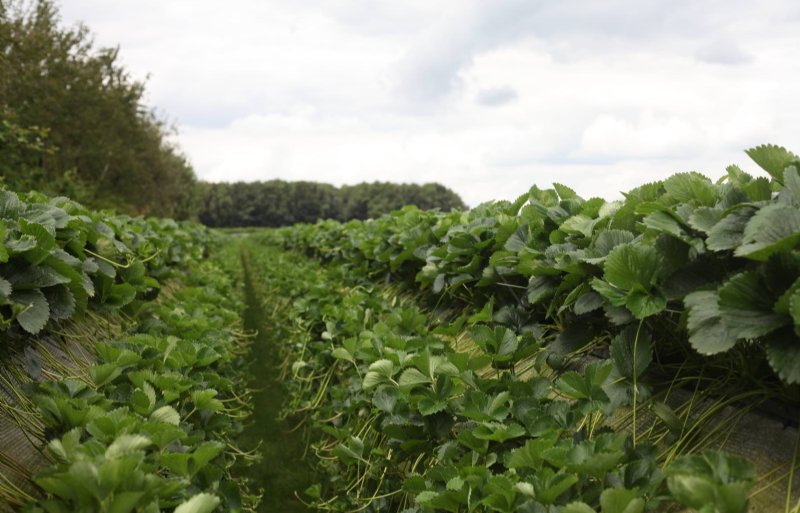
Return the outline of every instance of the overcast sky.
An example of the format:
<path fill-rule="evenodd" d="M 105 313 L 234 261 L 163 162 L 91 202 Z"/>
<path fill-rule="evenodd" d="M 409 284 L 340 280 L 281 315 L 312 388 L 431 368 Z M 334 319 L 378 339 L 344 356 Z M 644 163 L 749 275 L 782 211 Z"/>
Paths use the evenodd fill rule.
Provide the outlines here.
<path fill-rule="evenodd" d="M 679 171 L 697 170 L 716 179 L 731 162 L 755 172 L 742 149 L 770 141 L 800 152 L 800 3 L 796 0 L 680 0 L 658 1 L 624 0 L 385 0 L 61 0 L 61 10 L 65 23 L 86 22 L 101 46 L 121 46 L 121 60 L 135 78 L 148 78 L 148 103 L 178 127 L 177 141 L 202 179 L 213 181 L 285 179 L 322 181 L 338 184 L 366 181 L 439 182 L 457 191 L 471 206 L 490 199 L 513 199 L 533 185 L 546 186 L 555 181 L 571 186 L 583 196 L 619 197 L 619 192 Z"/>

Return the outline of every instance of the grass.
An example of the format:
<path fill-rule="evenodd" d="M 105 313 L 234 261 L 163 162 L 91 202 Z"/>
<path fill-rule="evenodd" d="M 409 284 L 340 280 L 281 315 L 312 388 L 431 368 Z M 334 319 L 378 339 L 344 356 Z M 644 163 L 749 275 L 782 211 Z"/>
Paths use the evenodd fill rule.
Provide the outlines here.
<path fill-rule="evenodd" d="M 302 430 L 291 432 L 285 420 L 280 420 L 280 413 L 286 399 L 285 391 L 280 381 L 280 354 L 278 347 L 286 334 L 279 323 L 270 322 L 270 317 L 264 313 L 261 296 L 249 270 L 247 254 L 243 252 L 246 308 L 244 315 L 245 328 L 258 332 L 252 344 L 251 388 L 258 391 L 254 394 L 254 409 L 252 421 L 243 436 L 250 446 L 260 445 L 261 461 L 254 464 L 248 471 L 248 476 L 256 486 L 263 488 L 263 499 L 257 511 L 265 513 L 297 513 L 311 511 L 295 496 L 314 483 L 314 471 L 303 459 L 305 447 Z"/>

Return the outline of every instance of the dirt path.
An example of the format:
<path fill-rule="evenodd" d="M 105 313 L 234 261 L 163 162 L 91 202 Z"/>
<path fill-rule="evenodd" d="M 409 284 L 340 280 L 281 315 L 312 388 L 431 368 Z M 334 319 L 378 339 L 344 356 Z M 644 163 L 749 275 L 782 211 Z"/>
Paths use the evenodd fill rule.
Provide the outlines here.
<path fill-rule="evenodd" d="M 245 328 L 258 333 L 252 345 L 252 388 L 259 391 L 254 395 L 254 406 L 253 421 L 243 436 L 254 444 L 261 442 L 262 460 L 251 468 L 249 474 L 264 490 L 264 496 L 258 511 L 265 513 L 290 513 L 311 511 L 295 497 L 313 483 L 313 472 L 303 459 L 305 446 L 301 429 L 291 433 L 292 426 L 278 417 L 285 399 L 285 392 L 279 380 L 280 357 L 276 345 L 284 340 L 285 330 L 263 311 L 263 301 L 250 266 L 247 250 L 242 247 L 242 264 L 244 269 L 246 309 L 244 313 Z"/>

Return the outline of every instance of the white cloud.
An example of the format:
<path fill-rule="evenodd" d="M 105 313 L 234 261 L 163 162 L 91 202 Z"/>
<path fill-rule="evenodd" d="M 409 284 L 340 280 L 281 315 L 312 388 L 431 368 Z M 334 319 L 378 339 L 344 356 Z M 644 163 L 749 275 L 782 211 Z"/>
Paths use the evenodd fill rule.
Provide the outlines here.
<path fill-rule="evenodd" d="M 727 65 L 736 65 L 745 64 L 749 62 L 753 59 L 752 55 L 745 51 L 733 40 L 720 40 L 718 41 L 712 41 L 705 44 L 698 49 L 695 54 L 698 59 L 709 63 Z"/>
<path fill-rule="evenodd" d="M 508 86 L 499 86 L 480 90 L 477 94 L 477 101 L 480 105 L 489 106 L 500 106 L 514 101 L 518 96 L 517 92 L 512 88 Z"/>
<path fill-rule="evenodd" d="M 120 45 L 123 62 L 136 78 L 149 77 L 149 102 L 179 125 L 177 140 L 192 161 L 199 176 L 208 180 L 307 179 L 341 184 L 366 180 L 439 181 L 459 192 L 468 203 L 516 197 L 534 183 L 544 187 L 554 181 L 566 183 L 585 195 L 613 196 L 648 180 L 691 169 L 718 176 L 730 162 L 747 163 L 742 149 L 768 141 L 800 150 L 795 128 L 800 122 L 800 103 L 794 85 L 800 81 L 800 62 L 786 49 L 800 47 L 800 4 L 787 0 L 707 2 L 611 0 L 607 2 L 504 0 L 383 1 L 351 0 L 231 0 L 224 5 L 206 0 L 72 0 L 61 7 L 66 21 L 85 20 L 101 45 Z"/>
<path fill-rule="evenodd" d="M 599 115 L 583 132 L 578 152 L 578 156 L 614 158 L 620 155 L 641 158 L 667 158 L 674 154 L 695 153 L 701 150 L 707 143 L 707 136 L 700 128 L 689 123 L 676 116 L 657 116 L 650 111 L 645 111 L 639 119 L 632 121 L 621 119 L 612 115 Z"/>

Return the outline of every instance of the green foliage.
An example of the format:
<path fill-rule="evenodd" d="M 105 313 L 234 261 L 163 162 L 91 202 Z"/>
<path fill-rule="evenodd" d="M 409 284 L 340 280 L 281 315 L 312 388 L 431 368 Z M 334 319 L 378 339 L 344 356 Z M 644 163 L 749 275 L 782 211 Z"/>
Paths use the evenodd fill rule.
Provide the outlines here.
<path fill-rule="evenodd" d="M 38 490 L 22 511 L 29 513 L 171 511 L 209 513 L 221 505 L 230 512 L 253 502 L 244 485 L 232 480 L 231 467 L 246 456 L 234 441 L 248 413 L 240 324 L 229 278 L 202 257 L 214 240 L 203 227 L 169 220 L 136 218 L 92 211 L 66 198 L 48 198 L 38 193 L 18 194 L 0 188 L 0 311 L 3 317 L 3 339 L 8 345 L 37 346 L 39 336 L 54 337 L 61 327 L 57 324 L 88 312 L 98 320 L 113 312 L 125 313 L 127 331 L 117 340 L 96 341 L 92 363 L 74 362 L 67 376 L 49 372 L 48 379 L 34 379 L 25 390 L 31 418 L 41 427 L 30 435 L 44 438 L 50 463 L 31 478 Z M 182 284 L 181 288 L 153 302 L 166 280 Z"/>
<path fill-rule="evenodd" d="M 762 146 L 753 158 L 776 178 L 756 180 L 733 166 L 718 184 L 696 173 L 685 173 L 631 190 L 622 201 L 584 200 L 561 184 L 548 191 L 534 187 L 517 202 L 489 202 L 469 211 L 442 213 L 409 207 L 369 221 L 326 222 L 271 231 L 247 244 L 271 294 L 292 299 L 288 320 L 296 327 L 287 343 L 291 354 L 290 411 L 303 412 L 304 420 L 324 438 L 313 445 L 321 481 L 307 495 L 314 505 L 333 511 L 458 511 L 640 513 L 674 502 L 707 513 L 745 512 L 753 474 L 748 463 L 717 452 L 693 453 L 685 437 L 688 419 L 664 402 L 684 368 L 703 378 L 681 377 L 682 386 L 699 387 L 728 364 L 736 380 L 758 379 L 795 404 L 794 385 L 800 381 L 800 321 L 800 240 L 794 220 L 800 209 L 800 176 L 785 150 Z M 631 405 L 633 436 L 609 431 L 603 423 Z M 637 429 L 636 411 L 651 409 L 656 423 L 649 431 Z M 326 268 L 302 260 L 298 253 L 280 254 L 275 244 L 319 258 Z M 415 311 L 402 299 L 408 293 L 432 310 Z M 656 440 L 648 439 L 655 428 L 663 432 Z"/>
<path fill-rule="evenodd" d="M 644 458 L 643 467 L 650 456 L 627 451 L 628 436 L 605 433 L 587 440 L 577 424 L 609 403 L 602 389 L 613 367 L 609 364 L 593 365 L 585 374 L 567 373 L 556 384 L 545 380 L 518 381 L 482 378 L 483 368 L 490 364 L 502 368 L 526 342 L 510 328 L 478 322 L 487 315 L 476 316 L 469 335 L 486 359 L 454 350 L 437 330 L 427 327 L 426 317 L 417 307 L 397 304 L 363 282 L 351 287 L 339 268 L 324 271 L 305 261 L 248 242 L 249 267 L 260 270 L 261 288 L 281 295 L 295 291 L 287 318 L 297 324 L 296 336 L 285 341 L 303 359 L 293 364 L 296 378 L 285 383 L 293 397 L 288 412 L 302 411 L 324 439 L 316 443 L 320 484 L 309 492 L 309 498 L 338 512 L 363 507 L 375 511 L 400 511 L 403 498 L 396 491 L 403 489 L 422 510 L 460 511 L 478 507 L 485 511 L 521 511 L 583 500 L 596 503 L 599 486 L 612 475 L 621 477 L 624 467 Z M 658 488 L 660 481 L 654 480 L 651 488 L 641 487 L 629 501 L 634 503 L 632 511 Z M 355 484 L 371 491 L 362 497 L 341 493 Z M 573 404 L 558 397 L 558 393 L 577 399 Z"/>
<path fill-rule="evenodd" d="M 709 451 L 702 454 L 684 456 L 674 462 L 667 471 L 669 489 L 679 502 L 696 510 L 700 513 L 743 513 L 747 511 L 748 499 L 748 492 L 754 483 L 753 467 L 750 463 L 740 458 L 731 457 L 715 451 Z"/>
<path fill-rule="evenodd" d="M 302 223 L 316 222 L 321 219 L 334 219 L 342 221 L 377 217 L 407 205 L 414 205 L 422 209 L 462 209 L 466 206 L 454 192 L 438 184 L 430 183 L 425 185 L 384 183 L 365 183 L 337 188 L 328 184 L 309 182 L 286 182 L 279 179 L 265 182 L 202 184 L 201 191 L 202 202 L 198 216 L 201 222 L 211 227 L 247 227 L 251 226 L 274 227 Z"/>
<path fill-rule="evenodd" d="M 49 0 L 11 0 L 0 4 L 0 120 L 0 176 L 7 187 L 23 191 L 35 189 L 51 195 L 66 195 L 94 208 L 112 208 L 130 213 L 189 218 L 196 212 L 195 176 L 184 156 L 167 140 L 172 131 L 144 103 L 144 84 L 133 80 L 118 61 L 118 50 L 113 48 L 95 49 L 89 30 L 85 26 L 63 27 L 55 4 Z"/>
<path fill-rule="evenodd" d="M 144 300 L 154 298 L 160 288 L 159 279 L 166 277 L 172 267 L 202 256 L 206 246 L 203 229 L 195 225 L 179 224 L 172 220 L 134 218 L 92 211 L 66 198 L 49 198 L 34 192 L 21 195 L 0 188 L 0 329 L 8 329 L 14 337 L 18 327 L 29 334 L 38 334 L 50 320 L 59 321 L 83 315 L 89 305 L 102 309 L 136 311 Z"/>
<path fill-rule="evenodd" d="M 682 173 L 628 192 L 623 202 L 584 200 L 560 184 L 552 190 L 533 189 L 517 203 L 489 202 L 467 212 L 440 213 L 407 209 L 369 221 L 298 226 L 278 233 L 282 243 L 374 277 L 389 276 L 391 280 L 466 304 L 482 305 L 490 301 L 522 313 L 527 320 L 517 327 L 535 331 L 534 325 L 556 325 L 569 332 L 571 324 L 614 336 L 633 321 L 644 321 L 648 327 L 674 322 L 685 326 L 690 346 L 703 355 L 723 353 L 751 340 L 764 349 L 763 358 L 786 384 L 800 383 L 800 341 L 794 333 L 800 327 L 791 310 L 800 277 L 800 175 L 796 156 L 781 147 L 766 145 L 747 152 L 774 180 L 755 179 L 732 165 L 726 177 L 715 184 L 698 173 Z M 664 341 L 652 340 L 653 348 L 675 346 L 675 337 L 667 334 Z M 520 298 L 517 288 L 527 291 Z"/>
<path fill-rule="evenodd" d="M 144 304 L 132 335 L 97 345 L 97 361 L 89 370 L 94 386 L 72 379 L 37 384 L 32 397 L 52 438 L 47 447 L 55 462 L 36 476 L 35 481 L 47 496 L 27 506 L 26 512 L 55 511 L 158 511 L 162 508 L 177 506 L 175 511 L 212 512 L 221 501 L 218 495 L 224 489 L 226 506 L 239 505 L 241 489 L 222 486 L 239 451 L 225 448 L 242 428 L 240 420 L 249 407 L 241 398 L 243 360 L 235 354 L 238 314 L 221 305 L 220 297 L 230 293 L 229 284 L 218 268 L 194 261 L 205 276 L 196 281 L 186 277 L 187 286 L 166 302 Z M 196 494 L 199 489 L 214 492 Z"/>

